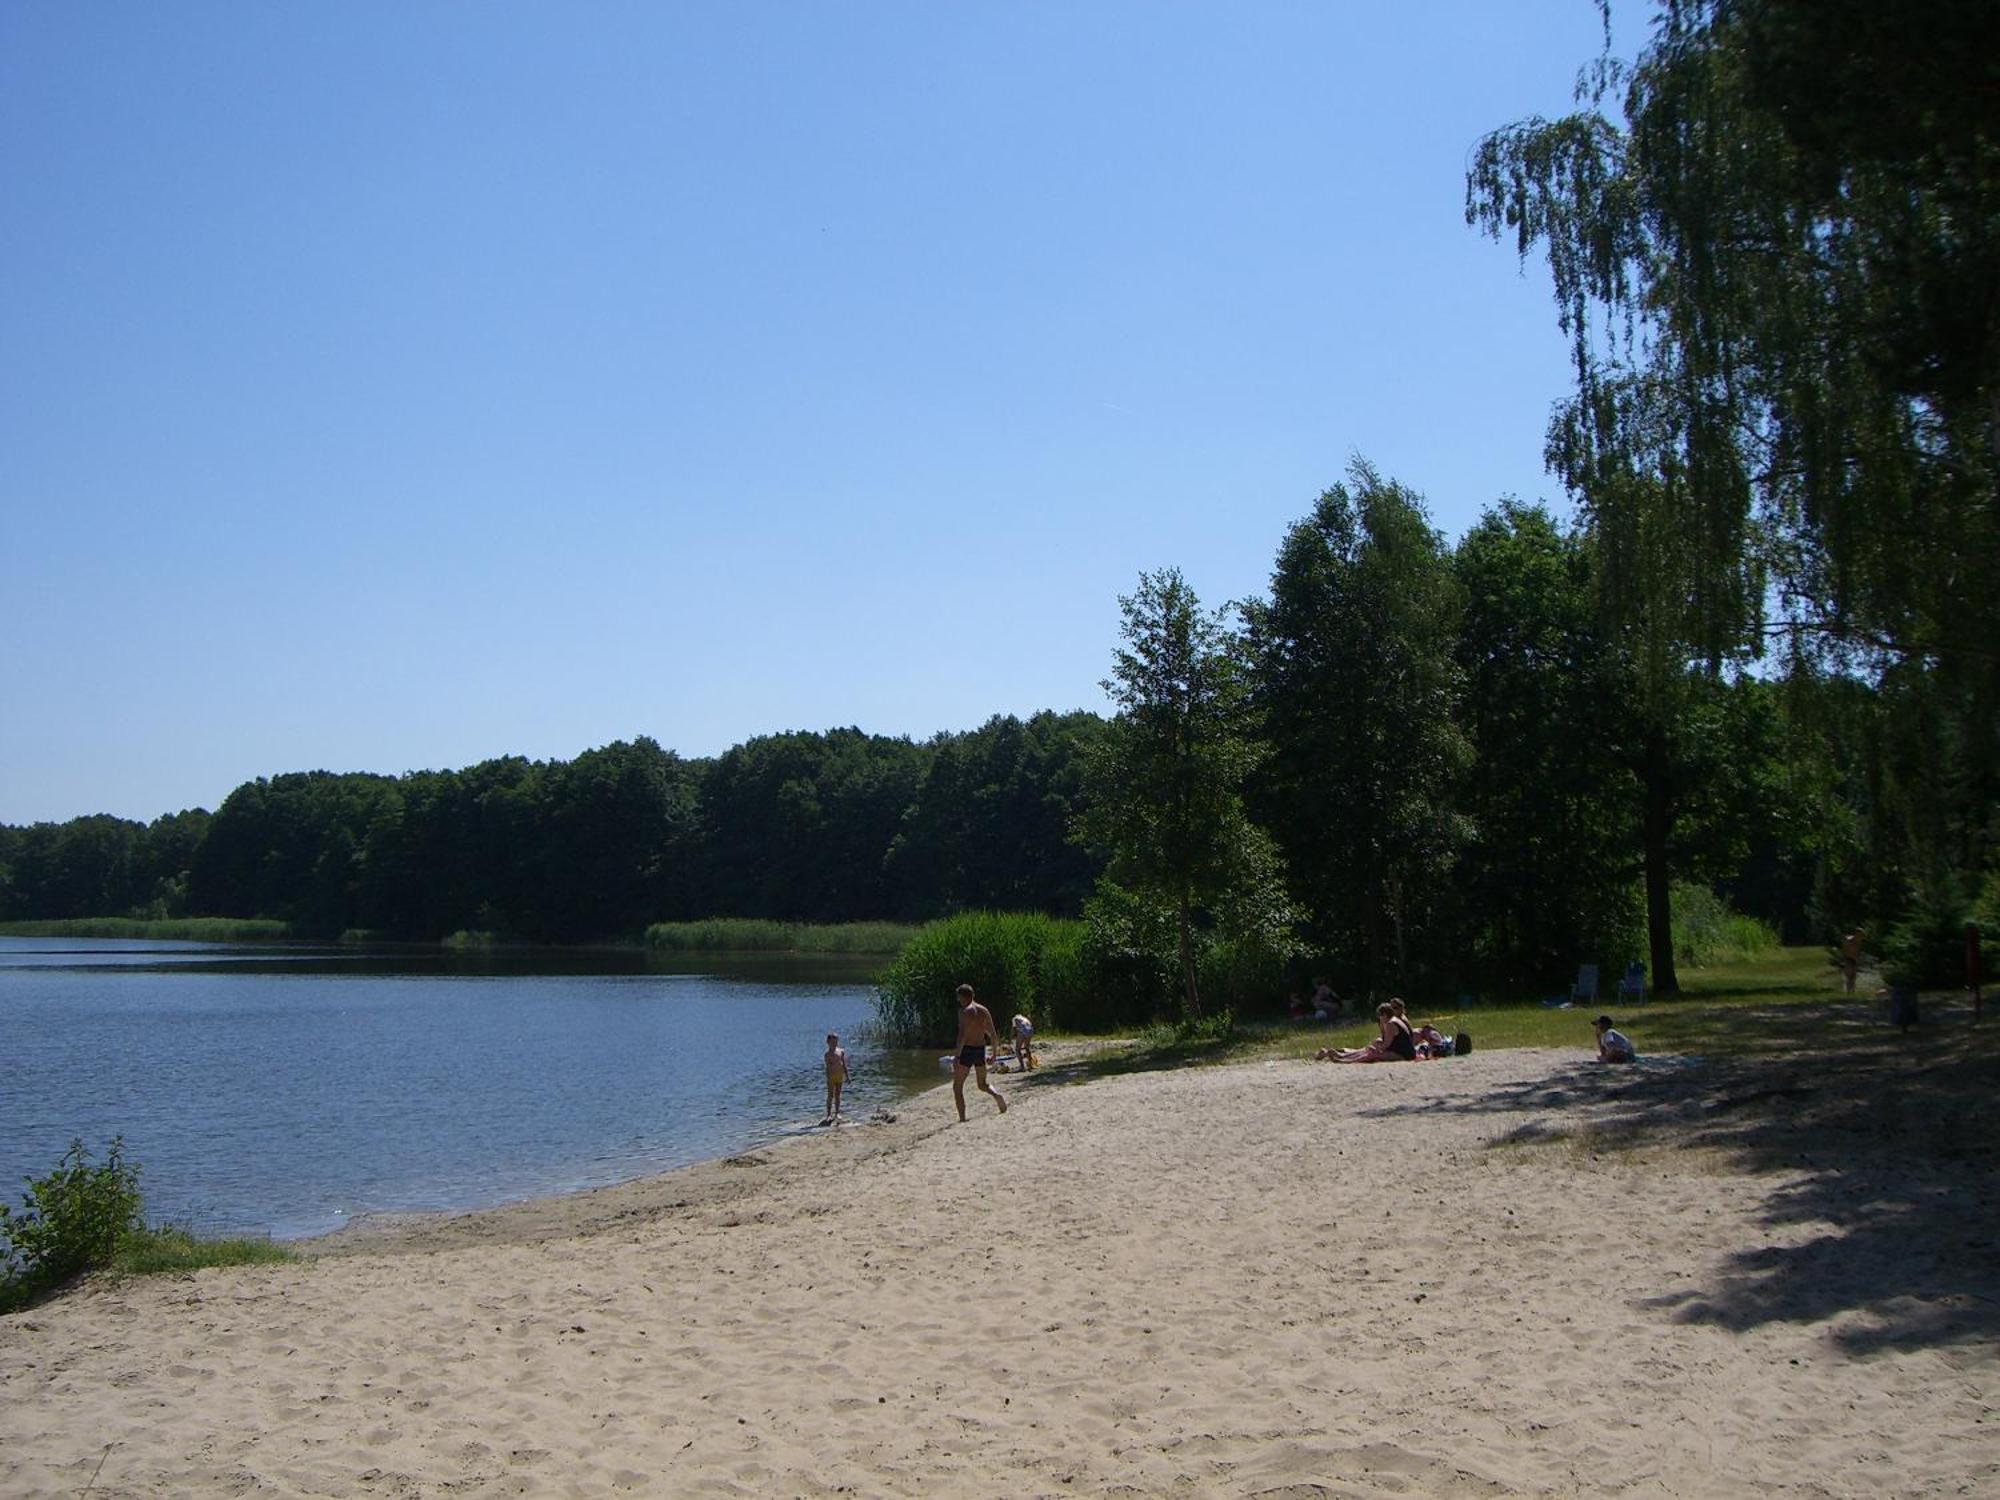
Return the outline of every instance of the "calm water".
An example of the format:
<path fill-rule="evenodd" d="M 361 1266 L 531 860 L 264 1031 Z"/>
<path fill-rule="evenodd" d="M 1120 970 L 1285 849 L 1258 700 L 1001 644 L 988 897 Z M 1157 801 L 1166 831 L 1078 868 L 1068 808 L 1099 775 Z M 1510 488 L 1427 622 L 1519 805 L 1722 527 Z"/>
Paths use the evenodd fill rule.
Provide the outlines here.
<path fill-rule="evenodd" d="M 501 955 L 0 937 L 0 1195 L 17 1205 L 22 1178 L 47 1172 L 74 1136 L 98 1153 L 114 1134 L 140 1168 L 148 1219 L 289 1237 L 335 1229 L 361 1213 L 465 1208 L 617 1181 L 734 1152 L 820 1120 L 824 1034 L 839 1031 L 856 1067 L 843 1112 L 860 1115 L 940 1081 L 933 1057 L 885 1052 L 855 1035 L 871 1017 L 866 961 L 771 959 L 683 960 L 673 973 L 637 953 Z"/>

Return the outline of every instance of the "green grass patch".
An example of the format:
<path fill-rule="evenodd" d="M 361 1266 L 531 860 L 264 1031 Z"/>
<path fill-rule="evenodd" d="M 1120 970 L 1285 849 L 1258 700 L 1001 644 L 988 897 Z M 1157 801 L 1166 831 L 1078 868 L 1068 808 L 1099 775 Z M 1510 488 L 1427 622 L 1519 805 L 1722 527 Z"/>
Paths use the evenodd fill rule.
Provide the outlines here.
<path fill-rule="evenodd" d="M 1591 1019 L 1608 1012 L 1642 1053 L 1690 1054 L 1721 1058 L 1795 1055 L 1809 1035 L 1815 1049 L 1849 1036 L 1878 1038 L 1883 1028 L 1881 1004 L 1870 995 L 1842 996 L 1840 980 L 1822 947 L 1774 947 L 1759 954 L 1685 973 L 1680 996 L 1621 1006 L 1610 1000 L 1558 1009 L 1527 1002 L 1412 1009 L 1413 1021 L 1429 1021 L 1449 1036 L 1462 1031 L 1472 1035 L 1474 1052 L 1507 1048 L 1543 1048 L 1590 1054 L 1595 1045 Z M 1326 1025 L 1279 1021 L 1239 1023 L 1226 1036 L 1202 1038 L 1198 1043 L 1172 1035 L 1177 1028 L 1159 1028 L 1088 1064 L 1092 1072 L 1133 1071 L 1155 1066 L 1310 1059 L 1319 1047 L 1359 1047 L 1377 1035 L 1372 1012 Z"/>
<path fill-rule="evenodd" d="M 107 1267 L 114 1274 L 141 1275 L 191 1271 L 196 1269 L 299 1261 L 299 1255 L 270 1240 L 256 1237 L 203 1237 L 181 1227 L 160 1226 L 136 1230 L 122 1238 Z"/>
<path fill-rule="evenodd" d="M 645 943 L 649 949 L 696 952 L 785 952 L 875 954 L 892 955 L 898 953 L 918 929 L 915 925 L 884 922 L 860 922 L 829 924 L 796 923 L 762 919 L 716 918 L 688 922 L 656 923 L 646 928 Z"/>
<path fill-rule="evenodd" d="M 153 919 L 103 917 L 50 920 L 0 922 L 0 936 L 51 938 L 99 938 L 144 940 L 237 942 L 281 940 L 289 936 L 288 924 L 277 919 L 208 917 Z"/>

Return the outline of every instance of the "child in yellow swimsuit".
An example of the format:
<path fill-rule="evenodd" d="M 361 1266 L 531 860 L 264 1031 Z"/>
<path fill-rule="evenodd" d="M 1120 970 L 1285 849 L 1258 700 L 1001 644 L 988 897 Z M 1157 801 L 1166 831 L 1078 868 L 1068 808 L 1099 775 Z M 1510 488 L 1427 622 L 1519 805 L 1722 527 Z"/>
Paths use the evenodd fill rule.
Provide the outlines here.
<path fill-rule="evenodd" d="M 840 1046 L 838 1033 L 829 1033 L 826 1038 L 827 1048 L 824 1058 L 826 1081 L 826 1109 L 823 1124 L 835 1124 L 840 1118 L 841 1093 L 849 1072 L 847 1055 Z"/>

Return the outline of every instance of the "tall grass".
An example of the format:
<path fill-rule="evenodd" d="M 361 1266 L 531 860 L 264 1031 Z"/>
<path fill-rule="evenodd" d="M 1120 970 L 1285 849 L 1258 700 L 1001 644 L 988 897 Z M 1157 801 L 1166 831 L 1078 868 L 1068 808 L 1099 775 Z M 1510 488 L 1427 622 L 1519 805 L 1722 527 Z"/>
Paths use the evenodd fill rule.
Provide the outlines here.
<path fill-rule="evenodd" d="M 118 1274 L 138 1275 L 174 1273 L 212 1267 L 291 1262 L 300 1259 L 297 1253 L 262 1237 L 209 1238 L 177 1226 L 165 1225 L 136 1230 L 121 1239 L 107 1267 Z"/>
<path fill-rule="evenodd" d="M 1699 967 L 1744 962 L 1775 953 L 1780 945 L 1776 932 L 1765 922 L 1731 911 L 1709 887 L 1679 881 L 1670 888 L 1671 912 L 1677 961 Z"/>
<path fill-rule="evenodd" d="M 141 918 L 99 917 L 20 921 L 0 923 L 0 936 L 230 942 L 279 940 L 289 936 L 289 924 L 277 919 L 204 917 L 151 919 Z"/>
<path fill-rule="evenodd" d="M 1083 924 L 1035 914 L 968 912 L 932 923 L 917 931 L 881 978 L 875 1002 L 878 1021 L 886 1039 L 903 1046 L 944 1045 L 955 1035 L 956 986 L 969 982 L 1003 1031 L 1012 1012 L 1029 1013 L 1044 1029 L 1061 1023 L 1062 999 L 1087 984 Z"/>
<path fill-rule="evenodd" d="M 646 928 L 645 941 L 647 948 L 677 951 L 897 954 L 919 929 L 914 925 L 883 922 L 857 922 L 833 924 L 807 924 L 762 919 L 716 918 L 689 922 L 656 923 Z"/>

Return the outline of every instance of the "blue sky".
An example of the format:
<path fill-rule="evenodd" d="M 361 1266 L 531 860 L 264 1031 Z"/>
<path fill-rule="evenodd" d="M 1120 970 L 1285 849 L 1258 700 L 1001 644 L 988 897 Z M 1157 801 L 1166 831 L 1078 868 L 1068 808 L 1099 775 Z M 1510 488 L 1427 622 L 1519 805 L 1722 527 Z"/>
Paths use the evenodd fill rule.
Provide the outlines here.
<path fill-rule="evenodd" d="M 124 4 L 0 7 L 0 822 L 213 807 L 243 779 L 297 769 L 408 771 L 514 753 L 553 758 L 640 733 L 694 756 L 767 732 L 847 725 L 919 738 L 1006 712 L 1101 707 L 1123 593 L 1143 570 L 1175 564 L 1211 604 L 1263 591 L 1282 532 L 1358 453 L 1419 492 L 1453 538 L 1502 494 L 1560 499 L 1540 460 L 1545 419 L 1568 378 L 1545 275 L 1463 224 L 1464 167 L 1480 134 L 1528 114 L 1561 112 L 1600 31 L 1590 0 L 1412 0 L 1412 4 L 922 3 L 144 5 Z"/>

